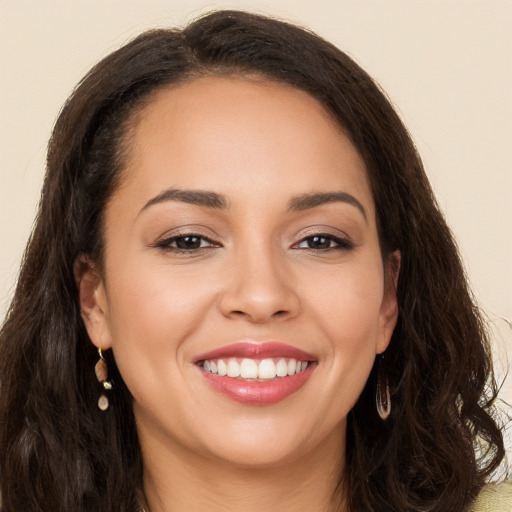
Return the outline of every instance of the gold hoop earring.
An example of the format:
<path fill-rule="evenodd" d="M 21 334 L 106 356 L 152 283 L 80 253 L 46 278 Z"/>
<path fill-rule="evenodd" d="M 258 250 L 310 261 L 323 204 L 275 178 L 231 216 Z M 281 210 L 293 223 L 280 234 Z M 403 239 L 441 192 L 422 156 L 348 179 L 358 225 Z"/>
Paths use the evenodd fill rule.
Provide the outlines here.
<path fill-rule="evenodd" d="M 383 362 L 384 356 L 380 353 L 378 361 L 377 378 L 376 401 L 377 412 L 382 420 L 386 420 L 389 416 L 391 411 L 391 403 L 389 385 Z"/>
<path fill-rule="evenodd" d="M 99 359 L 95 366 L 95 373 L 98 381 L 103 387 L 105 391 L 110 391 L 112 388 L 112 383 L 106 379 L 108 379 L 108 369 L 107 364 L 102 353 L 101 348 L 98 348 Z M 102 411 L 106 411 L 109 406 L 109 401 L 107 395 L 103 392 L 98 399 L 98 408 Z"/>

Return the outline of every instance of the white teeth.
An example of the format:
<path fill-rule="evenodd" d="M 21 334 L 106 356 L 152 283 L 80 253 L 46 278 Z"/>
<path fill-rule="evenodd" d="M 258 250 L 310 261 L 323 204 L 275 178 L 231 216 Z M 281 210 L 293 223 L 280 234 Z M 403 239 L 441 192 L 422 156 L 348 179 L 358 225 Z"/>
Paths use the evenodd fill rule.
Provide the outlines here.
<path fill-rule="evenodd" d="M 272 359 L 264 359 L 260 362 L 259 369 L 259 378 L 264 379 L 271 379 L 275 377 L 277 373 L 276 369 L 276 365 Z"/>
<path fill-rule="evenodd" d="M 223 376 L 227 375 L 227 367 L 224 361 L 222 360 L 218 360 L 217 363 L 218 376 Z"/>
<path fill-rule="evenodd" d="M 240 366 L 235 360 L 231 359 L 228 361 L 227 370 L 227 376 L 232 377 L 239 377 L 240 375 Z"/>
<path fill-rule="evenodd" d="M 243 378 L 258 378 L 258 366 L 254 360 L 245 358 L 242 362 L 240 366 L 240 376 Z"/>
<path fill-rule="evenodd" d="M 303 372 L 308 366 L 309 362 L 282 358 L 278 359 L 276 363 L 273 359 L 269 358 L 259 361 L 248 358 L 243 358 L 239 364 L 240 359 L 230 358 L 227 362 L 223 359 L 203 361 L 202 366 L 204 371 L 233 378 L 252 379 L 269 380 L 278 377 L 282 377 L 291 376 Z"/>
<path fill-rule="evenodd" d="M 279 377 L 283 377 L 288 375 L 288 366 L 285 360 L 284 359 L 280 359 L 277 364 L 276 367 L 276 375 Z"/>

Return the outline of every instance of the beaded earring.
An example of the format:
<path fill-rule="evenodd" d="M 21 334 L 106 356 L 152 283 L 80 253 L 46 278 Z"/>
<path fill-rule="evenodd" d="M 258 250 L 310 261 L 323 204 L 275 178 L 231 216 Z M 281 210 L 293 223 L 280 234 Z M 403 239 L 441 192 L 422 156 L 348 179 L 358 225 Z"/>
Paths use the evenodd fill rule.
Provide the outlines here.
<path fill-rule="evenodd" d="M 95 366 L 95 373 L 98 381 L 103 387 L 105 391 L 110 391 L 112 388 L 112 383 L 106 379 L 108 379 L 108 371 L 107 364 L 102 353 L 102 349 L 98 348 L 99 359 Z M 109 406 L 109 401 L 107 395 L 103 392 L 98 399 L 98 408 L 102 411 L 106 411 Z"/>

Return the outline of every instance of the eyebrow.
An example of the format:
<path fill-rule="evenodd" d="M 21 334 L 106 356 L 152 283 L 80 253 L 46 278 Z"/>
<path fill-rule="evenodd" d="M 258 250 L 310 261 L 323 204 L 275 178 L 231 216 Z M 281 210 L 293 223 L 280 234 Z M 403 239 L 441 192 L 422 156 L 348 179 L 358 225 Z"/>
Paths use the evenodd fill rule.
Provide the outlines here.
<path fill-rule="evenodd" d="M 289 211 L 302 211 L 320 206 L 326 204 L 336 202 L 341 202 L 349 204 L 357 208 L 362 214 L 367 223 L 368 219 L 366 211 L 362 204 L 353 196 L 344 192 L 326 192 L 324 193 L 308 193 L 297 196 L 291 199 L 288 208 Z"/>
<path fill-rule="evenodd" d="M 150 207 L 157 204 L 169 201 L 177 201 L 195 205 L 202 207 L 221 210 L 229 208 L 230 204 L 229 200 L 224 196 L 215 192 L 198 190 L 183 190 L 171 188 L 159 194 L 148 201 L 140 210 L 139 214 Z M 362 214 L 366 222 L 368 222 L 367 213 L 361 202 L 357 200 L 354 196 L 344 192 L 324 192 L 322 193 L 306 193 L 293 197 L 289 202 L 288 207 L 288 211 L 303 211 L 334 202 L 341 202 L 349 204 L 356 207 Z"/>
<path fill-rule="evenodd" d="M 139 214 L 151 206 L 168 201 L 177 201 L 213 209 L 227 209 L 229 206 L 229 202 L 226 197 L 223 196 L 214 192 L 197 190 L 168 189 L 149 200 L 142 208 L 139 213 Z"/>

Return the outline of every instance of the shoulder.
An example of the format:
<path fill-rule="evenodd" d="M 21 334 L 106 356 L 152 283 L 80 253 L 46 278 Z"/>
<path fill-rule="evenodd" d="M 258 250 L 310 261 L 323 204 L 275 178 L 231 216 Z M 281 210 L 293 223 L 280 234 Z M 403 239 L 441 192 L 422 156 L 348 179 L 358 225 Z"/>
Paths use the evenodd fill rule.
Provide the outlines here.
<path fill-rule="evenodd" d="M 470 512 L 510 512 L 512 509 L 512 481 L 508 481 L 500 484 L 489 484 L 484 487 L 473 505 L 470 509 Z"/>

